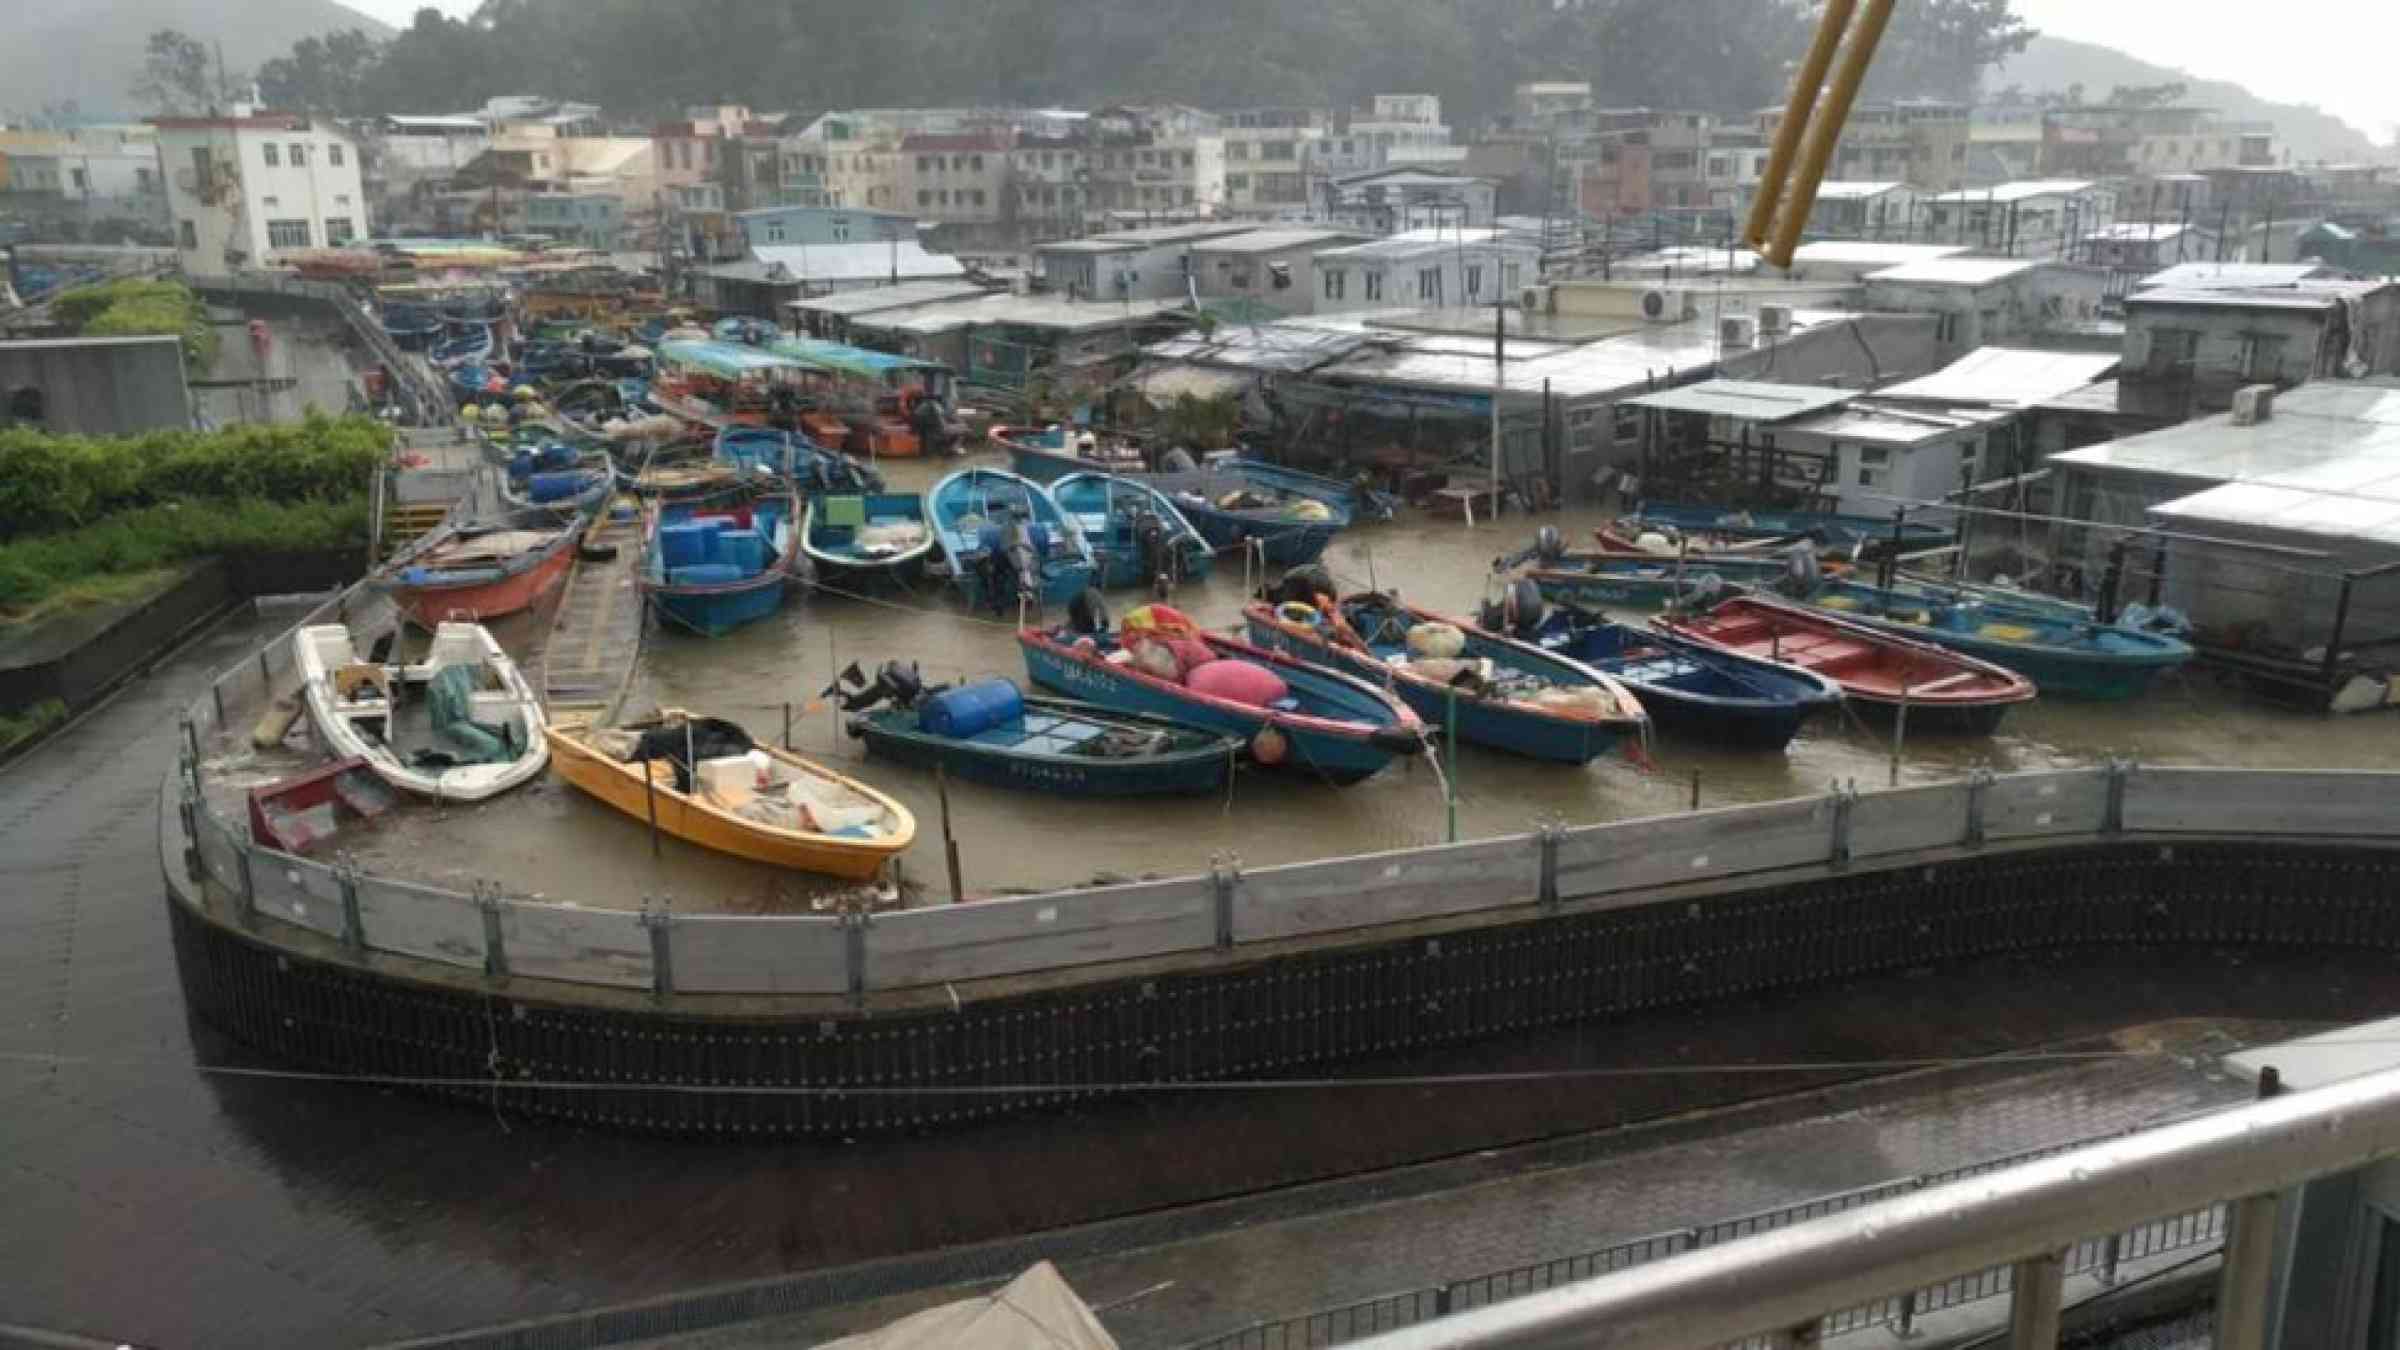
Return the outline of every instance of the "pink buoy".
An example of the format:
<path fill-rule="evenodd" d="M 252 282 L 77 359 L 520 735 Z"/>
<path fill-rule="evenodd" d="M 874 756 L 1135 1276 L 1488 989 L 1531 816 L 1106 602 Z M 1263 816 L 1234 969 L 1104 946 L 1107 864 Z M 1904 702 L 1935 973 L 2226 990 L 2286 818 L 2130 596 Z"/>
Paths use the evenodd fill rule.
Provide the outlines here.
<path fill-rule="evenodd" d="M 1193 667 L 1186 674 L 1185 684 L 1195 692 L 1254 707 L 1267 707 L 1288 696 L 1287 683 L 1272 670 L 1251 661 L 1227 658 L 1210 661 Z"/>

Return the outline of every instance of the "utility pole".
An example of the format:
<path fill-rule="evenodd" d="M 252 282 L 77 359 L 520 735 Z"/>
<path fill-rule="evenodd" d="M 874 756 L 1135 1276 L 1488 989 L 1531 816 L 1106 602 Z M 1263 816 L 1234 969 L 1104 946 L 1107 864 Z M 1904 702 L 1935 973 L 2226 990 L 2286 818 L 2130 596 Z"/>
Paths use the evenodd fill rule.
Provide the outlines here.
<path fill-rule="evenodd" d="M 1490 427 L 1492 460 L 1490 478 L 1492 518 L 1496 521 L 1501 513 L 1501 462 L 1503 448 L 1501 403 L 1504 388 L 1505 326 L 1506 307 L 1498 302 L 1495 296 L 1495 345 Z M 1495 274 L 1499 267 L 1498 237 L 1495 231 Z"/>

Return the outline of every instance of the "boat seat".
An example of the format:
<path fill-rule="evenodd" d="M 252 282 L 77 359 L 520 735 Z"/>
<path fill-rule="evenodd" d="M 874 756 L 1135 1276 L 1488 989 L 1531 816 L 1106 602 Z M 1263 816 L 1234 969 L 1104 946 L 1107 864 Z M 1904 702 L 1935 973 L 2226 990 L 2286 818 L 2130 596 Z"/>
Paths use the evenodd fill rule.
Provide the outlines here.
<path fill-rule="evenodd" d="M 369 663 L 355 662 L 337 668 L 333 676 L 333 686 L 337 699 L 347 703 L 377 700 L 389 704 L 392 700 L 391 678 L 387 668 Z"/>
<path fill-rule="evenodd" d="M 867 513 L 865 499 L 858 495 L 834 495 L 823 498 L 824 522 L 828 527 L 856 530 L 867 525 Z"/>

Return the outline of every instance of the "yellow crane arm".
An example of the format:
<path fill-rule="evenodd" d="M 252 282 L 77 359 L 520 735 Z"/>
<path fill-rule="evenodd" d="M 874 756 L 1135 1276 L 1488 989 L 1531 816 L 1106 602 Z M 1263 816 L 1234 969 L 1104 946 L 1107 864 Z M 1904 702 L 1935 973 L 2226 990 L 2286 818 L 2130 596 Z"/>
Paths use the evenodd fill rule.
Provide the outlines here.
<path fill-rule="evenodd" d="M 1787 267 L 1813 208 L 1826 169 L 1871 60 L 1889 22 L 1896 0 L 1829 0 L 1809 50 L 1798 71 L 1743 233 L 1745 242 L 1776 267 Z"/>

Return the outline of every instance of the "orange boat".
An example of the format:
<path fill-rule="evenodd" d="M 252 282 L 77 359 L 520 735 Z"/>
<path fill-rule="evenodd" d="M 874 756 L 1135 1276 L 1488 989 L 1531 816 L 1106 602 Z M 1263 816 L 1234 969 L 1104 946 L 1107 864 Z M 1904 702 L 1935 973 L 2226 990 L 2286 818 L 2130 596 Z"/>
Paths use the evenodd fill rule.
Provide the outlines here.
<path fill-rule="evenodd" d="M 477 623 L 531 608 L 561 582 L 572 563 L 589 519 L 580 517 L 562 528 L 523 528 L 465 525 L 439 531 L 386 566 L 377 576 L 376 584 L 388 592 L 409 620 L 430 631 L 443 622 L 456 621 Z"/>

